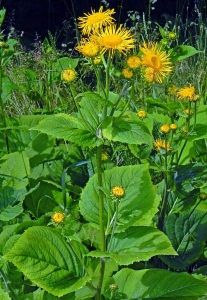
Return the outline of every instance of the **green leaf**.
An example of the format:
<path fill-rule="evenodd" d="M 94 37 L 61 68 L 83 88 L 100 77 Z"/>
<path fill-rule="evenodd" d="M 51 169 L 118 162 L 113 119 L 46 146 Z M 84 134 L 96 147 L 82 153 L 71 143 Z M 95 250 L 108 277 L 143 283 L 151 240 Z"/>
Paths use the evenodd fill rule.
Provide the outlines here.
<path fill-rule="evenodd" d="M 152 227 L 141 226 L 139 227 L 131 227 L 126 230 L 122 233 L 115 234 L 113 238 L 111 243 L 109 243 L 109 248 L 106 254 L 100 253 L 101 257 L 110 257 L 114 260 L 120 265 L 128 265 L 134 262 L 145 261 L 156 255 L 177 255 L 176 251 L 173 249 L 169 240 L 165 234 L 157 229 Z M 98 258 L 99 254 L 97 251 L 93 251 L 88 254 L 88 256 L 94 256 Z"/>
<path fill-rule="evenodd" d="M 61 73 L 64 69 L 66 69 L 70 68 L 75 69 L 77 67 L 79 60 L 78 58 L 76 59 L 65 57 L 63 57 L 59 59 L 55 62 L 54 62 L 52 66 L 53 70 Z"/>
<path fill-rule="evenodd" d="M 103 129 L 103 136 L 109 140 L 112 141 L 117 141 L 122 143 L 135 144 L 146 144 L 152 147 L 153 139 L 153 138 L 149 130 L 145 124 L 145 123 L 138 119 L 138 117 L 132 113 L 130 116 L 126 116 L 114 118 L 114 121 L 109 124 L 104 128 Z"/>
<path fill-rule="evenodd" d="M 2 186 L 14 186 L 18 189 L 24 189 L 26 186 L 28 181 L 26 177 L 30 174 L 30 168 L 29 159 L 25 151 L 20 151 L 22 152 L 14 152 L 3 156 L 0 161 L 0 170 L 1 174 L 6 175 L 4 180 L 2 184 Z"/>
<path fill-rule="evenodd" d="M 52 294 L 59 297 L 75 291 L 83 286 L 89 278 L 85 277 L 81 278 L 83 276 L 82 259 L 79 255 L 85 254 L 85 249 L 81 244 L 77 245 L 77 243 L 73 241 L 73 246 L 70 246 L 61 236 L 56 229 L 40 226 L 36 226 L 28 229 L 24 233 L 18 240 L 14 246 L 4 257 L 7 260 L 11 262 L 35 284 Z M 77 257 L 73 249 L 77 250 L 79 246 L 80 249 Z"/>
<path fill-rule="evenodd" d="M 179 45 L 170 51 L 171 59 L 174 63 L 176 61 L 180 61 L 184 59 L 185 59 L 194 55 L 203 52 L 197 50 L 192 46 L 183 45 Z"/>
<path fill-rule="evenodd" d="M 23 212 L 22 202 L 21 199 L 23 194 L 24 196 L 25 191 L 21 191 L 8 186 L 4 187 L 0 190 L 0 200 L 1 198 L 0 205 L 0 221 L 9 221 L 15 218 Z"/>
<path fill-rule="evenodd" d="M 66 140 L 78 145 L 92 147 L 97 146 L 101 144 L 101 140 L 96 137 L 95 132 L 90 132 L 87 128 L 86 130 L 87 125 L 80 119 L 76 117 L 71 115 L 62 114 L 58 114 L 49 117 L 41 121 L 39 124 L 29 130 L 38 130 L 54 137 Z"/>
<path fill-rule="evenodd" d="M 4 8 L 3 7 L 0 11 L 0 26 L 2 26 L 5 16 L 6 12 L 6 9 Z"/>
<path fill-rule="evenodd" d="M 6 293 L 1 287 L 0 290 L 0 299 L 5 300 L 12 300 L 8 293 Z"/>
<path fill-rule="evenodd" d="M 184 213 L 179 215 L 175 214 L 169 215 L 166 221 L 166 233 L 172 244 L 175 249 L 179 255 L 175 257 L 176 256 L 164 256 L 160 257 L 162 261 L 166 264 L 171 268 L 175 269 L 180 270 L 184 269 L 196 261 L 203 252 L 205 246 L 205 242 L 207 237 L 207 217 L 205 212 L 195 211 L 189 216 L 189 212 Z"/>
<path fill-rule="evenodd" d="M 162 108 L 172 113 L 175 112 L 176 109 L 180 108 L 180 103 L 178 102 L 169 102 L 171 103 L 160 101 L 162 100 L 151 98 L 153 97 L 148 97 L 144 100 L 149 104 L 149 106 L 153 107 L 157 106 Z"/>
<path fill-rule="evenodd" d="M 115 299 L 129 300 L 134 299 L 138 300 L 149 299 L 156 299 L 160 298 L 167 299 L 172 299 L 176 300 L 181 298 L 180 297 L 197 297 L 201 296 L 205 294 L 207 290 L 206 282 L 193 278 L 192 276 L 186 273 L 174 273 L 166 270 L 156 269 L 139 270 L 137 271 L 126 268 L 121 270 L 113 276 L 114 282 L 117 286 L 117 291 L 115 291 L 117 298 Z"/>
<path fill-rule="evenodd" d="M 125 196 L 118 201 L 118 214 L 117 219 L 118 221 L 116 229 L 117 232 L 125 229 L 135 224 L 140 226 L 145 225 L 150 225 L 157 210 L 158 202 L 156 195 L 154 186 L 152 184 L 148 169 L 147 163 L 142 165 L 115 167 L 103 172 L 103 190 L 105 191 L 104 208 L 104 215 L 103 219 L 105 228 L 110 232 L 113 224 L 115 209 L 115 204 L 114 199 L 111 198 L 111 189 L 116 186 L 122 186 L 125 190 Z M 85 219 L 97 227 L 99 226 L 99 189 L 98 185 L 97 174 L 94 174 L 89 180 L 82 192 L 80 204 L 80 210 Z M 146 223 L 146 215 L 148 219 Z"/>

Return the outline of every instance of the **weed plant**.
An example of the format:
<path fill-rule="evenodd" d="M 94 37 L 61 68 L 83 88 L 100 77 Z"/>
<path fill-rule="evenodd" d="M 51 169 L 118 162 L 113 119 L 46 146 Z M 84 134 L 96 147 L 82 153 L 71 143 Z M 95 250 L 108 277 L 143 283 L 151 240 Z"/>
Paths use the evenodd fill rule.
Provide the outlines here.
<path fill-rule="evenodd" d="M 205 299 L 207 295 L 206 273 L 207 269 L 206 249 L 207 231 L 207 167 L 207 116 L 206 35 L 205 10 L 201 13 L 201 5 L 196 2 L 193 21 L 188 14 L 184 23 L 183 18 L 186 1 L 177 1 L 178 14 L 174 20 L 168 20 L 162 25 L 151 20 L 151 9 L 160 3 L 151 0 L 144 16 L 130 10 L 125 24 L 120 26 L 120 13 L 117 21 L 114 17 L 115 11 L 105 2 L 98 10 L 94 10 L 77 19 L 76 28 L 78 35 L 73 51 L 60 50 L 57 46 L 57 38 L 49 32 L 44 41 L 36 40 L 32 51 L 25 49 L 14 31 L 7 37 L 1 32 L 0 51 L 0 257 L 0 298 L 6 300 L 50 300 L 161 299 Z M 1 9 L 0 14 L 1 27 L 7 10 Z"/>

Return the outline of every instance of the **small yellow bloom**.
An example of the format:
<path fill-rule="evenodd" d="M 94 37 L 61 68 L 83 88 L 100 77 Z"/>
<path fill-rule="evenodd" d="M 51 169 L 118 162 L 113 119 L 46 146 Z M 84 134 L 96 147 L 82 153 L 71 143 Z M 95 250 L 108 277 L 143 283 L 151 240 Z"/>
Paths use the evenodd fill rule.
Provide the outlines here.
<path fill-rule="evenodd" d="M 0 41 L 0 48 L 4 48 L 5 49 L 9 48 L 9 45 L 2 41 Z"/>
<path fill-rule="evenodd" d="M 156 141 L 155 139 L 154 145 L 157 151 L 159 151 L 163 149 L 167 151 L 171 150 L 170 149 L 170 144 L 164 140 L 158 139 Z"/>
<path fill-rule="evenodd" d="M 116 186 L 114 187 L 113 187 L 111 191 L 114 196 L 118 198 L 122 198 L 125 194 L 125 189 L 121 186 Z"/>
<path fill-rule="evenodd" d="M 160 127 L 160 131 L 163 133 L 168 133 L 170 130 L 170 126 L 167 124 L 165 124 Z"/>
<path fill-rule="evenodd" d="M 123 77 L 125 77 L 127 79 L 131 79 L 133 76 L 133 72 L 132 71 L 127 69 L 123 69 L 122 72 Z"/>
<path fill-rule="evenodd" d="M 150 43 L 147 45 L 145 41 L 143 45 L 144 46 L 140 46 L 140 49 L 143 54 L 141 58 L 141 62 L 142 66 L 149 68 L 151 68 L 151 73 L 150 71 L 151 76 L 149 76 L 149 71 L 146 75 L 146 79 L 149 79 L 146 81 L 152 82 L 153 80 L 159 83 L 162 83 L 162 79 L 168 75 L 166 74 L 172 71 L 172 64 L 170 60 L 170 56 L 164 51 L 162 49 L 157 43 L 153 44 L 154 43 Z"/>
<path fill-rule="evenodd" d="M 116 284 L 111 284 L 110 283 L 109 288 L 111 291 L 115 291 L 118 287 L 118 285 Z"/>
<path fill-rule="evenodd" d="M 106 153 L 102 153 L 101 155 L 101 159 L 102 161 L 106 161 L 110 158 L 109 157 Z"/>
<path fill-rule="evenodd" d="M 178 126 L 176 125 L 178 124 L 173 123 L 171 124 L 170 125 L 170 129 L 172 130 L 176 130 Z"/>
<path fill-rule="evenodd" d="M 177 98 L 180 100 L 185 100 L 194 101 L 198 100 L 199 96 L 200 95 L 195 94 L 195 87 L 190 84 L 189 87 L 185 87 L 180 89 L 179 90 L 176 94 Z"/>
<path fill-rule="evenodd" d="M 205 192 L 201 192 L 199 195 L 200 200 L 206 200 L 207 198 L 207 194 Z"/>
<path fill-rule="evenodd" d="M 155 77 L 154 69 L 150 67 L 147 67 L 144 71 L 144 77 L 146 81 L 150 83 L 154 81 Z"/>
<path fill-rule="evenodd" d="M 131 68 L 132 69 L 136 69 L 140 67 L 141 63 L 141 61 L 139 57 L 135 55 L 131 56 L 129 56 L 126 62 L 127 66 Z"/>
<path fill-rule="evenodd" d="M 133 48 L 135 47 L 134 44 L 135 40 L 130 31 L 125 28 L 124 27 L 123 29 L 121 24 L 117 30 L 116 25 L 111 25 L 107 27 L 106 27 L 100 31 L 101 32 L 97 34 L 99 38 L 98 40 L 99 44 L 102 48 L 102 53 L 104 53 L 108 50 L 112 56 L 116 51 L 117 51 L 123 54 L 125 54 Z"/>
<path fill-rule="evenodd" d="M 63 222 L 63 221 L 65 217 L 63 213 L 59 212 L 55 212 L 52 216 L 52 221 L 58 224 L 62 222 Z"/>
<path fill-rule="evenodd" d="M 62 71 L 61 76 L 62 80 L 66 81 L 67 82 L 71 82 L 76 78 L 76 74 L 75 70 L 71 69 L 66 69 Z"/>
<path fill-rule="evenodd" d="M 88 39 L 82 39 L 79 44 L 75 49 L 79 52 L 83 54 L 84 56 L 89 57 L 94 57 L 98 54 L 100 49 L 99 48 L 99 47 L 95 42 L 91 41 Z"/>
<path fill-rule="evenodd" d="M 109 9 L 105 11 L 103 11 L 103 6 L 101 6 L 98 12 L 94 12 L 96 11 L 91 9 L 91 12 L 93 13 L 89 14 L 84 13 L 85 17 L 79 17 L 78 19 L 79 21 L 78 26 L 82 31 L 83 34 L 87 34 L 88 35 L 93 32 L 98 32 L 103 26 L 107 26 L 113 23 L 115 20 L 111 15 L 115 13 L 114 9 L 111 10 Z"/>
<path fill-rule="evenodd" d="M 183 126 L 182 129 L 182 130 L 184 133 L 188 133 L 188 127 L 187 126 Z"/>
<path fill-rule="evenodd" d="M 169 32 L 168 35 L 169 38 L 173 40 L 174 39 L 176 38 L 176 34 L 173 32 Z"/>
<path fill-rule="evenodd" d="M 140 119 L 144 119 L 146 117 L 147 113 L 145 110 L 139 110 L 137 113 L 137 114 Z"/>
<path fill-rule="evenodd" d="M 99 64 L 103 61 L 102 60 L 100 56 L 95 56 L 97 57 L 94 57 L 93 61 L 95 65 Z"/>
<path fill-rule="evenodd" d="M 184 112 L 188 115 L 192 115 L 193 111 L 192 113 L 192 110 L 186 109 Z"/>

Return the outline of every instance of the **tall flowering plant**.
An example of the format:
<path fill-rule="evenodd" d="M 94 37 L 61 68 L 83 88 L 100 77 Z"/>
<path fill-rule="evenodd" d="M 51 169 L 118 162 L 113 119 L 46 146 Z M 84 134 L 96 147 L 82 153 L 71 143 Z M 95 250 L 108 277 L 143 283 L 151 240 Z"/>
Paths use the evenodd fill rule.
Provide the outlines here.
<path fill-rule="evenodd" d="M 130 31 L 121 25 L 117 26 L 113 17 L 114 9 L 104 11 L 102 6 L 98 12 L 94 11 L 80 18 L 78 25 L 82 33 L 82 38 L 75 49 L 84 57 L 92 67 L 96 78 L 93 90 L 77 93 L 78 71 L 70 67 L 62 71 L 61 78 L 69 87 L 77 110 L 72 114 L 57 114 L 45 118 L 30 130 L 56 139 L 66 141 L 67 149 L 74 148 L 82 153 L 84 159 L 64 167 L 61 178 L 62 182 L 61 189 L 63 196 L 51 216 L 50 222 L 46 223 L 48 215 L 44 210 L 41 200 L 36 203 L 33 196 L 26 204 L 37 220 L 17 227 L 15 236 L 5 230 L 4 235 L 12 238 L 4 251 L 3 260 L 12 264 L 34 284 L 38 287 L 35 291 L 37 297 L 45 297 L 80 300 L 85 299 L 181 299 L 197 299 L 207 292 L 206 284 L 200 276 L 194 277 L 188 274 L 189 268 L 204 251 L 204 242 L 206 238 L 206 214 L 201 204 L 205 197 L 205 186 L 202 178 L 199 184 L 189 182 L 194 174 L 199 174 L 203 169 L 198 165 L 191 165 L 192 156 L 187 153 L 188 142 L 190 147 L 194 147 L 193 142 L 199 138 L 193 134 L 197 127 L 196 112 L 191 116 L 192 103 L 196 104 L 199 98 L 193 85 L 168 92 L 168 80 L 173 71 L 173 63 L 197 52 L 191 49 L 183 54 L 160 43 L 146 42 L 136 45 L 135 38 Z M 71 170 L 87 164 L 88 180 L 79 190 L 65 184 L 65 180 Z M 160 88 L 166 91 L 167 102 L 155 96 L 147 97 L 134 108 L 134 102 L 141 92 L 141 85 L 150 90 L 154 96 Z M 115 159 L 116 147 L 127 147 L 127 155 L 133 157 L 132 161 L 128 156 L 121 164 Z M 30 157 L 35 158 L 31 152 L 32 143 L 27 150 Z M 51 196 L 47 194 L 47 205 L 49 210 Z M 199 109 L 200 119 L 204 114 L 204 108 Z M 199 247 L 196 249 L 195 237 L 199 239 Z M 179 164 L 183 161 L 188 162 L 187 167 Z M 29 177 L 34 181 L 36 174 L 32 173 Z M 52 183 L 47 179 L 43 179 L 48 184 Z M 116 78 L 119 83 L 115 88 Z M 33 193 L 38 185 L 28 194 Z M 77 218 L 72 218 L 75 211 Z M 56 182 L 52 188 L 58 187 Z M 22 234 L 22 228 L 26 229 Z"/>

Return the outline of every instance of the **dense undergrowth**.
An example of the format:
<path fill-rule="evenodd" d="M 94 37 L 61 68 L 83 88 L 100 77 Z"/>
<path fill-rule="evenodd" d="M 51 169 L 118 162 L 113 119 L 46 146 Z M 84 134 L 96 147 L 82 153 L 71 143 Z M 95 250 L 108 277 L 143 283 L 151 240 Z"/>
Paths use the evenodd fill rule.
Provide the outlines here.
<path fill-rule="evenodd" d="M 115 22 L 113 9 L 100 7 L 99 11 L 92 11 L 77 20 L 79 37 L 72 52 L 57 49 L 55 39 L 50 32 L 43 42 L 37 40 L 33 50 L 27 51 L 15 34 L 6 36 L 1 32 L 0 51 L 0 104 L 1 108 L 0 135 L 0 299 L 38 300 L 131 299 L 206 299 L 207 291 L 207 182 L 207 123 L 206 28 L 205 13 L 198 4 L 195 8 L 194 20 L 181 21 L 180 14 L 162 26 L 136 12 L 129 12 L 129 17 L 123 26 Z M 2 27 L 6 10 L 0 9 L 0 24 Z M 155 2 L 150 1 L 149 11 Z"/>

